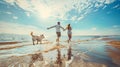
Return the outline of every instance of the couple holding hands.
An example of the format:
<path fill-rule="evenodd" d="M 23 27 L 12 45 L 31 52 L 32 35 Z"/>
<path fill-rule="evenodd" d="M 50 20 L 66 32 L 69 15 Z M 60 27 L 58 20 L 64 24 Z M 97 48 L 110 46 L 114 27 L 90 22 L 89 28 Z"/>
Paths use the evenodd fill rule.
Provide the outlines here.
<path fill-rule="evenodd" d="M 72 34 L 72 28 L 69 23 L 65 29 L 60 25 L 60 22 L 57 22 L 57 25 L 52 26 L 46 29 L 56 28 L 56 32 L 57 36 L 56 42 L 59 42 L 59 38 L 61 37 L 61 33 L 60 29 L 63 29 L 63 31 L 67 30 L 68 40 L 68 44 L 71 40 Z"/>

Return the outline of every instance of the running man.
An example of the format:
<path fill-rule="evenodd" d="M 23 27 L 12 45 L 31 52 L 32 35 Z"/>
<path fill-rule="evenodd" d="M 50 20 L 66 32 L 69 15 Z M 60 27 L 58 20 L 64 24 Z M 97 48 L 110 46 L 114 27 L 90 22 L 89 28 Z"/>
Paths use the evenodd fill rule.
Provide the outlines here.
<path fill-rule="evenodd" d="M 46 29 L 56 28 L 56 32 L 57 36 L 56 42 L 59 42 L 59 38 L 61 37 L 61 33 L 60 28 L 64 30 L 62 31 L 66 30 L 60 25 L 60 22 L 57 22 L 57 25 L 55 25 L 51 27 L 50 27 Z"/>

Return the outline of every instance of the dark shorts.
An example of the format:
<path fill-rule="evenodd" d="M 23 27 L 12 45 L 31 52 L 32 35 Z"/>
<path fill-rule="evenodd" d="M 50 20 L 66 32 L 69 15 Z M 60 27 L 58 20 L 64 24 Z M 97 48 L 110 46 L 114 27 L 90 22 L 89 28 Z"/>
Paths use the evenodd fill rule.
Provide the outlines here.
<path fill-rule="evenodd" d="M 58 38 L 59 37 L 61 36 L 61 32 L 56 32 Z"/>

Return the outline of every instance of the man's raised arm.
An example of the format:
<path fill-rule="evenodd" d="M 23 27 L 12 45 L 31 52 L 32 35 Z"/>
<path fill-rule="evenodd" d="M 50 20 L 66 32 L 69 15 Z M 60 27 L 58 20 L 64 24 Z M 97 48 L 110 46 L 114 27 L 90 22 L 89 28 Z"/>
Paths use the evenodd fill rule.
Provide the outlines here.
<path fill-rule="evenodd" d="M 53 26 L 46 28 L 49 29 L 56 27 L 56 25 Z"/>
<path fill-rule="evenodd" d="M 65 29 L 61 26 L 59 27 L 63 29 L 64 32 Z"/>

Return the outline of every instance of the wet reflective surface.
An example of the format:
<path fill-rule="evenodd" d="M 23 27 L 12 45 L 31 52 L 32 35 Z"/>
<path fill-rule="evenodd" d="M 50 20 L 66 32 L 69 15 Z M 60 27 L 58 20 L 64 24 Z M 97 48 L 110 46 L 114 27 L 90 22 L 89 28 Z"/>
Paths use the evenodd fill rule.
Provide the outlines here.
<path fill-rule="evenodd" d="M 30 55 L 30 57 L 27 57 L 28 58 L 29 58 L 29 63 L 30 63 L 32 59 L 31 60 L 31 56 L 30 54 L 33 54 L 37 52 L 42 52 L 43 58 L 44 59 L 45 59 L 54 61 L 59 60 L 60 62 L 60 58 L 67 57 L 69 56 L 67 55 L 71 55 L 67 52 L 69 52 L 69 46 L 71 46 L 71 49 L 73 56 L 79 55 L 80 59 L 84 60 L 84 62 L 91 62 L 100 64 L 104 64 L 108 66 L 109 67 L 120 67 L 120 49 L 117 48 L 112 46 L 107 43 L 108 42 L 112 40 L 118 40 L 119 42 L 119 37 L 108 37 L 106 38 L 110 38 L 108 40 L 104 40 L 106 37 L 92 37 L 94 36 L 90 37 L 90 36 L 88 37 L 74 37 L 72 42 L 69 43 L 69 44 L 65 41 L 64 40 L 59 43 L 54 42 L 52 43 L 44 44 L 32 45 L 32 43 L 30 42 L 25 42 L 14 44 L 11 45 L 14 46 L 19 45 L 23 45 L 23 46 L 10 49 L 8 49 L 0 50 L 0 54 L 1 64 L 7 60 L 8 58 L 11 59 L 11 62 L 16 60 L 15 57 L 23 56 L 23 57 L 25 58 L 23 59 L 27 58 L 25 57 L 24 56 L 26 56 Z M 10 47 L 9 44 L 7 45 L 1 45 L 0 49 L 1 48 L 3 48 L 7 46 L 8 47 Z M 55 46 L 57 45 L 62 45 L 60 46 Z M 59 51 L 58 49 L 59 47 Z M 14 56 L 14 60 L 13 58 Z M 57 59 L 58 57 L 59 59 Z M 11 64 L 10 62 L 9 64 Z M 95 67 L 97 67 L 96 65 Z"/>

